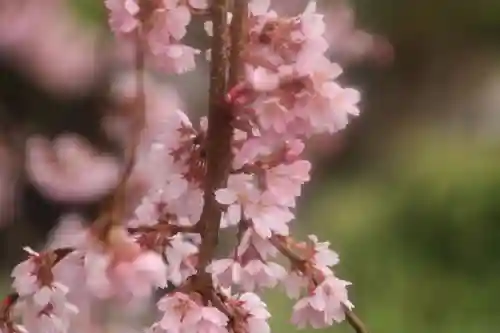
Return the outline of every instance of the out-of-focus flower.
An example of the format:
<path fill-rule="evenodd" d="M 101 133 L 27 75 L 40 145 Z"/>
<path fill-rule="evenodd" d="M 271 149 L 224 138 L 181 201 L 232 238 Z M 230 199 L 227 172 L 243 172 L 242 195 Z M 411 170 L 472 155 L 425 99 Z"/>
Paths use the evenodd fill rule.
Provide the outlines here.
<path fill-rule="evenodd" d="M 21 0 L 17 1 L 5 0 L 0 0 L 0 54 L 10 59 L 43 87 L 55 93 L 73 94 L 83 91 L 93 83 L 94 75 L 97 71 L 95 67 L 97 63 L 97 52 L 95 46 L 98 35 L 92 28 L 80 26 L 74 18 L 65 1 L 57 0 Z"/>
<path fill-rule="evenodd" d="M 97 153 L 84 139 L 76 135 L 60 135 L 53 143 L 42 137 L 32 137 L 27 141 L 26 156 L 26 167 L 31 180 L 43 194 L 51 199 L 62 202 L 82 202 L 96 200 L 104 195 L 117 184 L 120 174 L 120 166 L 116 158 L 111 156 Z"/>

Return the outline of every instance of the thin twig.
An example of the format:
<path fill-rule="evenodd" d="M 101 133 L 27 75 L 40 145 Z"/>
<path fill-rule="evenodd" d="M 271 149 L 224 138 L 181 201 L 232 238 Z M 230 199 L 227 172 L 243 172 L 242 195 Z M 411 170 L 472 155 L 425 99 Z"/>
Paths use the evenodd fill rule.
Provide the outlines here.
<path fill-rule="evenodd" d="M 360 318 L 351 310 L 344 305 L 344 310 L 346 317 L 347 320 L 350 325 L 355 331 L 357 333 L 368 333 L 368 331 L 366 327 Z"/>
<path fill-rule="evenodd" d="M 193 225 L 185 226 L 166 224 L 158 224 L 153 226 L 142 226 L 135 228 L 129 228 L 127 229 L 130 234 L 136 234 L 152 232 L 160 232 L 158 233 L 167 232 L 172 236 L 178 233 L 190 233 L 194 234 L 199 233 L 199 229 L 198 225 Z"/>
<path fill-rule="evenodd" d="M 138 29 L 137 33 L 135 51 L 135 82 L 136 86 L 135 99 L 135 119 L 133 119 L 132 128 L 132 139 L 128 146 L 128 150 L 126 153 L 126 160 L 125 169 L 116 190 L 114 209 L 117 213 L 116 220 L 114 217 L 112 224 L 121 224 L 120 218 L 124 208 L 126 200 L 126 190 L 127 183 L 133 171 L 136 161 L 137 149 L 141 140 L 141 136 L 145 123 L 146 100 L 144 76 L 145 60 L 144 50 L 141 32 Z"/>
<path fill-rule="evenodd" d="M 105 201 L 103 212 L 93 226 L 99 236 L 103 238 L 107 236 L 109 229 L 114 225 L 121 225 L 126 203 L 128 181 L 132 174 L 136 161 L 137 150 L 141 140 L 141 135 L 145 125 L 146 99 L 144 76 L 145 58 L 142 35 L 140 28 L 136 33 L 135 64 L 135 104 L 132 122 L 131 139 L 125 152 L 125 168 L 115 189 L 108 199 Z"/>
<path fill-rule="evenodd" d="M 271 244 L 277 248 L 279 252 L 289 259 L 292 264 L 299 269 L 304 268 L 305 260 L 293 251 L 286 243 L 284 238 L 280 236 L 274 235 L 270 239 Z M 346 319 L 349 324 L 354 330 L 357 333 L 368 333 L 366 327 L 360 318 L 349 308 L 344 304 L 342 304 Z M 316 280 L 315 283 L 319 283 Z"/>

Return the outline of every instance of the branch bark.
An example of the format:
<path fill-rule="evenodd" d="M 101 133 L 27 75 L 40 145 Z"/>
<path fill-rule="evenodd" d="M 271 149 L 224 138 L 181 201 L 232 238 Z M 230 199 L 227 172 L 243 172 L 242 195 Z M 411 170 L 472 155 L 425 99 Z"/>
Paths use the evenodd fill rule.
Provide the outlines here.
<path fill-rule="evenodd" d="M 111 225 L 120 225 L 122 216 L 126 202 L 127 183 L 133 171 L 136 161 L 137 149 L 141 140 L 141 135 L 145 125 L 146 98 L 144 74 L 145 66 L 145 57 L 142 33 L 139 28 L 136 35 L 135 56 L 135 116 L 132 120 L 132 137 L 125 154 L 126 161 L 125 168 L 119 183 L 115 191 L 112 210 L 113 211 Z"/>
<path fill-rule="evenodd" d="M 226 186 L 228 176 L 230 171 L 232 158 L 231 150 L 233 111 L 234 106 L 226 102 L 227 85 L 237 84 L 241 70 L 241 64 L 240 55 L 244 46 L 245 27 L 247 16 L 248 0 L 234 0 L 233 17 L 230 29 L 230 39 L 231 51 L 229 60 L 227 52 L 227 17 L 228 5 L 227 0 L 214 0 L 212 7 L 213 35 L 212 44 L 212 58 L 210 78 L 210 90 L 208 124 L 206 140 L 206 174 L 204 188 L 204 205 L 200 221 L 202 227 L 201 231 L 202 239 L 199 260 L 197 268 L 199 281 L 201 288 L 211 287 L 212 283 L 210 274 L 206 273 L 206 268 L 215 255 L 220 227 L 221 209 L 215 198 L 215 191 Z M 205 289 L 205 298 L 209 299 L 212 295 Z M 229 69 L 229 81 L 227 77 Z"/>
<path fill-rule="evenodd" d="M 104 201 L 103 206 L 103 210 L 93 227 L 97 236 L 105 242 L 109 231 L 112 227 L 121 225 L 126 203 L 127 187 L 128 181 L 133 171 L 136 161 L 137 149 L 141 140 L 141 135 L 145 125 L 146 109 L 146 98 L 144 74 L 145 66 L 145 57 L 142 33 L 139 29 L 136 33 L 135 58 L 135 113 L 133 116 L 131 129 L 132 135 L 125 152 L 125 168 L 115 189 Z"/>
<path fill-rule="evenodd" d="M 243 68 L 241 57 L 247 41 L 246 31 L 248 22 L 248 0 L 234 0 L 233 17 L 230 28 L 230 41 L 231 45 L 230 60 L 229 87 L 232 88 L 238 84 Z"/>
<path fill-rule="evenodd" d="M 206 272 L 206 268 L 215 254 L 215 250 L 218 243 L 218 235 L 220 227 L 221 209 L 215 198 L 214 192 L 218 189 L 225 186 L 227 179 L 231 162 L 231 151 L 230 147 L 232 132 L 231 124 L 232 120 L 231 110 L 225 100 L 227 85 L 228 60 L 227 55 L 227 11 L 228 7 L 227 0 L 214 0 L 211 9 L 212 13 L 213 33 L 211 49 L 212 57 L 210 72 L 209 108 L 208 117 L 208 126 L 206 138 L 206 174 L 204 186 L 204 205 L 200 219 L 202 240 L 197 268 L 199 278 L 212 279 Z M 206 285 L 206 280 L 202 284 Z"/>

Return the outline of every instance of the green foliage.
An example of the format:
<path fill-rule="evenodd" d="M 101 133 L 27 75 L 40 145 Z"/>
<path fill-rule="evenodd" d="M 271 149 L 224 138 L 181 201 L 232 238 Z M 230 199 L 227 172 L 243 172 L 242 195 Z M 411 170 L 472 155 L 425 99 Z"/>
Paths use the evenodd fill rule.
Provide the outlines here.
<path fill-rule="evenodd" d="M 103 24 L 103 22 L 106 22 L 106 14 L 104 5 L 102 0 L 68 0 L 70 4 L 75 10 L 76 12 L 83 20 L 93 24 Z"/>

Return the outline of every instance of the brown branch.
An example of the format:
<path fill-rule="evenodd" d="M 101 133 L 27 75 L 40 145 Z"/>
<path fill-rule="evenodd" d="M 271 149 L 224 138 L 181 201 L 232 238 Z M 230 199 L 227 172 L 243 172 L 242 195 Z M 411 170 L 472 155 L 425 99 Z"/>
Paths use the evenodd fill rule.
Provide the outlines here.
<path fill-rule="evenodd" d="M 248 0 L 234 0 L 233 13 L 233 18 L 230 27 L 230 46 L 231 44 L 230 60 L 229 87 L 234 87 L 239 81 L 241 73 L 242 75 L 243 64 L 241 57 L 247 42 L 247 31 L 246 31 L 248 24 Z"/>
<path fill-rule="evenodd" d="M 125 168 L 115 189 L 104 203 L 103 211 L 93 226 L 98 236 L 105 241 L 109 230 L 113 226 L 121 225 L 125 209 L 127 192 L 127 183 L 132 174 L 136 161 L 137 150 L 140 143 L 141 135 L 145 125 L 146 99 L 144 78 L 145 58 L 142 34 L 139 28 L 136 34 L 135 61 L 135 80 L 136 88 L 134 104 L 135 116 L 132 120 L 131 139 L 125 151 Z"/>
<path fill-rule="evenodd" d="M 142 226 L 135 228 L 129 228 L 127 229 L 130 234 L 146 233 L 151 232 L 168 232 L 172 237 L 178 233 L 195 233 L 195 234 L 200 232 L 199 225 L 193 225 L 185 226 L 166 224 L 160 224 L 162 223 L 152 226 Z"/>
<path fill-rule="evenodd" d="M 138 29 L 136 38 L 135 55 L 135 82 L 136 86 L 135 101 L 135 119 L 133 119 L 132 130 L 132 139 L 126 152 L 126 160 L 125 169 L 118 185 L 115 191 L 115 197 L 113 205 L 113 210 L 115 214 L 112 218 L 112 224 L 117 225 L 121 224 L 120 218 L 121 219 L 126 201 L 126 197 L 127 183 L 133 171 L 136 161 L 137 149 L 141 140 L 141 136 L 145 123 L 146 100 L 144 76 L 145 60 L 143 41 L 141 31 Z"/>
<path fill-rule="evenodd" d="M 344 310 L 346 317 L 347 321 L 354 330 L 357 333 L 368 333 L 368 331 L 366 327 L 360 318 L 350 309 L 348 307 L 344 305 Z"/>
<path fill-rule="evenodd" d="M 225 101 L 227 82 L 226 78 L 228 66 L 227 51 L 227 0 L 213 0 L 211 9 L 212 13 L 213 33 L 211 49 L 212 57 L 210 72 L 209 108 L 208 117 L 208 126 L 205 145 L 206 149 L 206 170 L 204 186 L 204 205 L 200 219 L 202 240 L 200 247 L 200 254 L 197 269 L 197 278 L 201 288 L 211 285 L 211 276 L 206 272 L 206 268 L 214 256 L 216 247 L 218 243 L 218 237 L 220 226 L 221 210 L 214 193 L 217 189 L 225 187 L 231 163 L 231 146 L 232 129 L 231 125 L 232 117 L 230 107 Z M 206 289 L 202 291 L 206 299 L 211 298 Z"/>

